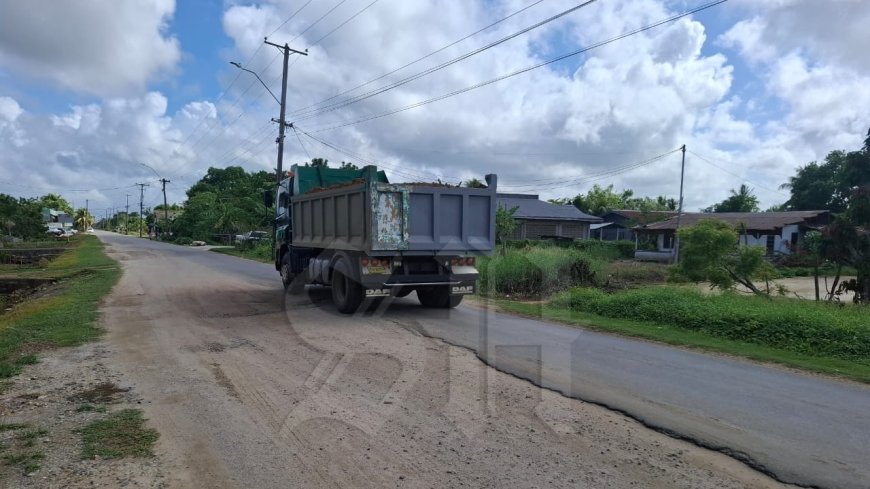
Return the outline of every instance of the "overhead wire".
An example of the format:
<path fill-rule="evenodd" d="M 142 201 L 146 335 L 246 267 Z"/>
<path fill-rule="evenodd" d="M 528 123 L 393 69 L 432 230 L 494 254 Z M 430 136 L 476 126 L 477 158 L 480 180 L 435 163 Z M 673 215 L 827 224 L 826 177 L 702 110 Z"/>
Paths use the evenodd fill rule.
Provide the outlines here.
<path fill-rule="evenodd" d="M 759 188 L 787 197 L 790 196 L 786 194 L 777 190 L 772 189 L 747 179 L 745 177 L 738 174 L 730 171 L 714 163 L 707 158 L 691 150 L 686 151 L 709 165 L 737 178 L 744 182 L 751 184 Z"/>
<path fill-rule="evenodd" d="M 597 1 L 598 0 L 587 0 L 555 15 L 466 53 L 399 80 L 340 102 L 320 107 L 304 112 L 297 111 L 292 114 L 295 121 L 299 121 L 317 117 L 325 113 L 333 111 L 367 99 L 386 92 L 436 72 L 472 57 L 502 44 L 568 15 Z"/>
<path fill-rule="evenodd" d="M 423 56 L 407 63 L 399 67 L 361 84 L 308 106 L 298 109 L 294 113 L 301 112 L 313 108 L 342 96 L 387 77 L 454 46 L 491 28 L 533 7 L 543 2 L 543 0 L 539 0 L 491 23 L 480 29 Z"/>
<path fill-rule="evenodd" d="M 583 48 L 550 59 L 473 85 L 408 105 L 391 109 L 380 113 L 348 122 L 312 129 L 311 133 L 318 133 L 337 129 L 366 122 L 423 106 L 474 90 L 563 60 L 572 57 L 625 38 L 651 29 L 726 2 L 729 0 L 717 0 L 656 22 L 624 33 L 619 35 Z"/>

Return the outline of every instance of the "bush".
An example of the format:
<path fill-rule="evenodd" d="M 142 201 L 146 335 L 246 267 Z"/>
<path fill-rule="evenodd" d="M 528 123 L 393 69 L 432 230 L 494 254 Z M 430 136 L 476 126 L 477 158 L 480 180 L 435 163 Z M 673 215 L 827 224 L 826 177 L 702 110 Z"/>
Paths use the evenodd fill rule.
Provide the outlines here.
<path fill-rule="evenodd" d="M 783 298 L 769 299 L 727 293 L 719 295 L 706 295 L 693 289 L 674 287 L 651 287 L 610 294 L 590 288 L 575 288 L 554 298 L 550 305 L 611 317 L 653 322 L 706 333 L 725 338 L 755 343 L 804 354 L 833 357 L 851 360 L 870 360 L 870 324 L 867 320 L 866 311 L 856 307 L 845 308 L 830 304 Z"/>
<path fill-rule="evenodd" d="M 192 244 L 193 240 L 191 238 L 187 237 L 180 237 L 176 239 L 175 239 L 174 243 L 178 245 L 188 246 Z"/>
<path fill-rule="evenodd" d="M 604 265 L 601 261 L 582 251 L 550 246 L 536 246 L 522 249 L 508 249 L 504 255 L 495 255 L 491 257 L 482 257 L 479 262 L 481 291 L 485 293 L 495 293 L 526 296 L 542 296 L 574 285 L 594 285 Z"/>

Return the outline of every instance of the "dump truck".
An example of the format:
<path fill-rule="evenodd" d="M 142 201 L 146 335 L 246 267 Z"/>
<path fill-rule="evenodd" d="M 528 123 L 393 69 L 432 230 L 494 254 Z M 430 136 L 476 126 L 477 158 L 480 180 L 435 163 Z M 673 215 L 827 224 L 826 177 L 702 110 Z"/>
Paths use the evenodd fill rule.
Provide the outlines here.
<path fill-rule="evenodd" d="M 276 204 L 274 263 L 285 287 L 291 293 L 299 293 L 307 284 L 330 285 L 335 306 L 342 313 L 354 313 L 364 304 L 372 305 L 388 297 L 403 297 L 415 291 L 422 306 L 434 308 L 453 308 L 466 296 L 476 291 L 478 274 L 476 258 L 490 253 L 494 249 L 497 175 L 486 175 L 486 188 L 471 188 L 432 183 L 389 183 L 385 173 L 372 165 L 356 170 L 294 165 L 278 186 Z"/>

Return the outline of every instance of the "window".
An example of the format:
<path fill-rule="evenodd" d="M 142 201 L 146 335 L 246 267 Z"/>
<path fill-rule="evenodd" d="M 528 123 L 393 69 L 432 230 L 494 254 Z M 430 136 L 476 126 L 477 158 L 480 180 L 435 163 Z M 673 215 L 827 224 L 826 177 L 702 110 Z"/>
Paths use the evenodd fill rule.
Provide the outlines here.
<path fill-rule="evenodd" d="M 774 235 L 770 235 L 766 236 L 766 245 L 767 253 L 769 254 L 773 254 L 775 245 L 775 240 L 776 236 Z"/>

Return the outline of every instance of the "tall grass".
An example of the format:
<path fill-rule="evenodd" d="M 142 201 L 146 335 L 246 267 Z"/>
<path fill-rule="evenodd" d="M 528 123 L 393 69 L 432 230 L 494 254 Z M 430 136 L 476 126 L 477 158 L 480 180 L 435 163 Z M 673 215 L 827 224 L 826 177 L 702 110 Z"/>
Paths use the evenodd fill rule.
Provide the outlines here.
<path fill-rule="evenodd" d="M 828 304 L 785 298 L 768 299 L 734 294 L 706 295 L 693 289 L 677 287 L 649 287 L 610 294 L 591 288 L 574 288 L 555 297 L 550 304 L 555 307 L 581 311 L 608 317 L 645 321 L 702 332 L 724 338 L 749 342 L 809 355 L 870 362 L 870 310 L 858 307 L 840 307 Z"/>
<path fill-rule="evenodd" d="M 604 262 L 585 251 L 555 247 L 530 246 L 525 248 L 517 249 L 509 248 L 503 253 L 497 253 L 490 257 L 482 257 L 478 264 L 480 274 L 479 281 L 482 292 L 515 295 L 526 297 L 541 296 L 576 285 L 593 285 L 602 273 Z"/>

